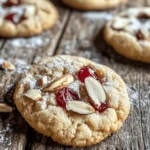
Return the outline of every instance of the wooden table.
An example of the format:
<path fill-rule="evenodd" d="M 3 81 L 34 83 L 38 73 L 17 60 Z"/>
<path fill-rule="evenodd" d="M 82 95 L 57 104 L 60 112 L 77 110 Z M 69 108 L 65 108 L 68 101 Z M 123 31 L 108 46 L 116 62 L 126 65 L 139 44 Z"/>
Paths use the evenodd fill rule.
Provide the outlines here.
<path fill-rule="evenodd" d="M 129 0 L 128 4 L 111 10 L 99 12 L 83 12 L 69 9 L 61 4 L 59 0 L 54 0 L 55 4 L 56 4 L 60 14 L 60 19 L 57 21 L 56 26 L 36 37 L 32 37 L 27 39 L 22 38 L 16 39 L 0 39 L 0 58 L 2 58 L 10 61 L 16 65 L 16 71 L 8 71 L 0 70 L 0 102 L 4 102 L 10 104 L 14 109 L 13 113 L 7 114 L 0 114 L 0 150 L 48 150 L 73 149 L 70 147 L 66 147 L 58 144 L 50 139 L 43 136 L 32 129 L 24 120 L 15 108 L 13 101 L 13 93 L 15 86 L 22 75 L 24 73 L 30 68 L 30 65 L 42 58 L 57 54 L 65 54 L 82 56 L 97 62 L 108 66 L 115 70 L 123 78 L 127 85 L 131 103 L 131 111 L 129 116 L 122 128 L 119 132 L 114 134 L 99 144 L 84 149 L 93 150 L 150 150 L 150 65 L 131 61 L 117 54 L 104 42 L 102 33 L 105 23 L 120 11 L 130 7 L 137 7 L 150 5 L 150 0 Z"/>

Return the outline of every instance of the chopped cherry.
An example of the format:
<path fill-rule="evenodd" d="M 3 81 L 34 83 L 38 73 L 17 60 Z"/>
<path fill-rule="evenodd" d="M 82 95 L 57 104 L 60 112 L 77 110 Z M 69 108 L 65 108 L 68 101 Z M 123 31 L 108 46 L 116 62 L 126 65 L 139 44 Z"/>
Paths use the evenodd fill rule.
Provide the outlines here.
<path fill-rule="evenodd" d="M 20 5 L 22 1 L 23 0 L 7 0 L 6 4 L 5 2 L 4 5 L 5 6 L 10 7 L 16 5 Z"/>
<path fill-rule="evenodd" d="M 17 13 L 11 13 L 7 15 L 6 14 L 5 19 L 10 21 L 14 23 L 15 24 L 17 24 L 26 19 L 27 18 L 23 15 L 20 17 L 18 21 L 15 21 L 14 18 L 16 14 L 17 16 Z"/>
<path fill-rule="evenodd" d="M 67 88 L 64 88 L 62 89 L 56 93 L 56 97 L 57 103 L 58 105 L 64 108 L 66 108 L 66 104 L 67 92 Z"/>
<path fill-rule="evenodd" d="M 68 101 L 67 97 L 69 96 L 67 95 L 71 96 L 72 100 L 79 100 L 78 94 L 76 93 L 72 90 L 67 88 L 64 88 L 62 89 L 56 93 L 56 97 L 57 103 L 58 105 L 64 108 L 66 108 L 66 101 Z"/>
<path fill-rule="evenodd" d="M 70 89 L 68 89 L 68 91 L 71 96 L 73 100 L 79 100 L 79 97 L 77 93 Z"/>
<path fill-rule="evenodd" d="M 96 78 L 95 79 L 100 81 L 101 83 L 102 81 L 102 79 L 98 76 L 96 72 L 88 66 L 85 66 L 81 68 L 78 73 L 78 77 L 81 82 L 84 82 L 85 78 L 90 77 Z"/>
<path fill-rule="evenodd" d="M 149 19 L 150 17 L 150 15 L 145 13 L 140 13 L 137 17 L 141 19 Z"/>
<path fill-rule="evenodd" d="M 137 40 L 144 40 L 144 36 L 142 32 L 141 31 L 140 29 L 136 34 Z"/>
<path fill-rule="evenodd" d="M 98 107 L 94 107 L 96 111 L 100 112 L 101 114 L 103 112 L 108 108 L 107 103 L 101 103 L 101 105 L 97 108 Z"/>
<path fill-rule="evenodd" d="M 84 82 L 85 78 L 90 77 L 95 77 L 93 76 L 95 75 L 90 72 L 90 68 L 88 66 L 84 66 L 83 69 L 82 67 L 78 73 L 78 77 L 81 82 Z"/>

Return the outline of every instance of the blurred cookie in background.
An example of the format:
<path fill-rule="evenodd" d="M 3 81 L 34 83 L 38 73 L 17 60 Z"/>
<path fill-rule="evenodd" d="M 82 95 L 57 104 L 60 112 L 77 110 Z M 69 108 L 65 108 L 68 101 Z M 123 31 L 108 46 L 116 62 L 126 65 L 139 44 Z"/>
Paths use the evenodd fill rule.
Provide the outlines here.
<path fill-rule="evenodd" d="M 115 51 L 127 58 L 138 61 L 150 63 L 150 8 L 146 7 L 148 8 L 131 8 L 124 12 L 123 12 L 117 16 L 107 24 L 105 28 L 104 35 L 105 39 L 108 43 L 110 45 L 114 48 Z"/>
<path fill-rule="evenodd" d="M 115 7 L 121 4 L 126 2 L 128 0 L 108 0 L 110 1 L 106 0 L 63 0 L 64 3 L 69 6 L 73 8 L 79 9 L 82 10 L 101 10 Z"/>
<path fill-rule="evenodd" d="M 1 1 L 0 2 L 0 36 L 5 37 L 28 37 L 34 35 L 40 34 L 43 30 L 46 30 L 52 27 L 55 23 L 58 18 L 58 13 L 56 9 L 50 1 L 45 0 L 3 0 Z"/>

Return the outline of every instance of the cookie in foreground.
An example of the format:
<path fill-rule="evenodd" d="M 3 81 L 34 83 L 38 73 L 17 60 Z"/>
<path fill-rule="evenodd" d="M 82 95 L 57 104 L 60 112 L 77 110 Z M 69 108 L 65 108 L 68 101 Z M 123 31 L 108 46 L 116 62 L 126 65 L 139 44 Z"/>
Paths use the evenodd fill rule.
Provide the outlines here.
<path fill-rule="evenodd" d="M 43 31 L 48 29 L 52 27 L 55 23 L 58 18 L 58 13 L 52 3 L 46 0 L 1 0 L 0 3 L 0 36 L 5 37 L 27 37 L 39 34 Z"/>
<path fill-rule="evenodd" d="M 109 68 L 105 66 L 97 64 L 84 58 L 72 56 L 60 55 L 41 60 L 39 63 L 35 64 L 27 74 L 21 79 L 16 88 L 14 95 L 14 100 L 17 108 L 24 118 L 30 125 L 32 127 L 40 133 L 51 138 L 61 144 L 73 146 L 89 146 L 98 143 L 104 139 L 120 129 L 129 114 L 130 108 L 130 104 L 126 87 L 121 77 Z"/>
<path fill-rule="evenodd" d="M 126 2 L 128 0 L 110 0 L 112 1 L 104 0 L 63 0 L 64 3 L 69 6 L 73 8 L 79 9 L 82 10 L 100 10 L 112 8 L 117 6 L 121 4 Z"/>
<path fill-rule="evenodd" d="M 144 8 L 131 8 L 124 12 L 123 12 L 117 16 L 106 25 L 104 33 L 105 40 L 114 48 L 114 50 L 125 57 L 126 57 L 133 60 L 138 61 L 149 63 L 150 63 L 150 8 L 146 7 Z"/>

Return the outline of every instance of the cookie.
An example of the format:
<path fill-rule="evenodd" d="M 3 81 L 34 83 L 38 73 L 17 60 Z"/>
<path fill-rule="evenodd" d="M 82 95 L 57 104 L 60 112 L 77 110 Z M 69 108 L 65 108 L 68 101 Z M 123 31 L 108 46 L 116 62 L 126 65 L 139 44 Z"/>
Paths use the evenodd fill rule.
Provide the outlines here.
<path fill-rule="evenodd" d="M 21 80 L 18 84 L 15 91 L 14 96 L 14 100 L 17 107 L 19 111 L 27 122 L 36 130 L 40 133 L 46 136 L 51 138 L 59 143 L 64 145 L 77 146 L 87 146 L 95 144 L 101 141 L 113 133 L 119 130 L 123 124 L 129 113 L 130 105 L 127 90 L 125 84 L 119 75 L 118 75 L 113 71 L 109 68 L 105 66 L 97 64 L 89 60 L 80 57 L 66 56 L 60 55 L 41 60 L 38 64 L 35 64 L 32 68 Z"/>
<path fill-rule="evenodd" d="M 118 6 L 118 5 L 126 2 L 128 0 L 108 0 L 110 1 L 106 0 L 63 0 L 64 3 L 69 6 L 73 8 L 79 9 L 82 10 L 100 10 L 112 8 Z"/>
<path fill-rule="evenodd" d="M 105 39 L 114 49 L 117 52 L 125 57 L 126 57 L 133 60 L 138 61 L 150 63 L 150 8 L 131 8 L 124 12 L 123 12 L 117 16 L 109 22 L 108 23 L 105 28 L 104 35 Z"/>
<path fill-rule="evenodd" d="M 58 13 L 52 3 L 46 0 L 1 0 L 0 3 L 0 36 L 5 37 L 28 37 L 34 35 L 40 34 L 43 31 L 48 29 L 53 26 L 58 18 Z"/>

